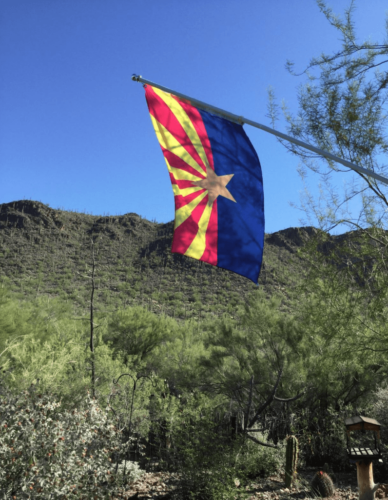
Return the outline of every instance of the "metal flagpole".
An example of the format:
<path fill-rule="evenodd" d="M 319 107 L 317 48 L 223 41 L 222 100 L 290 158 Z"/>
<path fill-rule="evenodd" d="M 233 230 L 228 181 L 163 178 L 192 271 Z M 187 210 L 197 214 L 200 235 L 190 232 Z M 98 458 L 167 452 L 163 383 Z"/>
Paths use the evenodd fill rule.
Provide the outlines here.
<path fill-rule="evenodd" d="M 343 165 L 353 170 L 373 178 L 388 185 L 388 179 L 368 169 L 366 169 L 318 148 L 271 128 L 259 123 L 226 111 L 191 97 L 168 88 L 145 79 L 140 76 L 133 75 L 132 80 L 158 88 L 163 91 L 170 93 L 180 98 L 188 100 L 194 105 L 200 108 L 213 113 L 234 122 L 242 124 L 245 123 L 254 127 L 265 131 L 271 134 L 290 142 Z"/>

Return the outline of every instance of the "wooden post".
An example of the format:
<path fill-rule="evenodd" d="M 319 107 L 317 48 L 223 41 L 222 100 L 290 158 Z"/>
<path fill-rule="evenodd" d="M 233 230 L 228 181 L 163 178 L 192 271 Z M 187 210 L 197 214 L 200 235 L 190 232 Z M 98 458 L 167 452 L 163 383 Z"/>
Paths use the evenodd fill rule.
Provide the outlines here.
<path fill-rule="evenodd" d="M 379 485 L 374 483 L 373 474 L 373 461 L 356 461 L 357 469 L 357 475 L 359 494 L 359 500 L 373 500 L 375 497 L 375 492 Z"/>

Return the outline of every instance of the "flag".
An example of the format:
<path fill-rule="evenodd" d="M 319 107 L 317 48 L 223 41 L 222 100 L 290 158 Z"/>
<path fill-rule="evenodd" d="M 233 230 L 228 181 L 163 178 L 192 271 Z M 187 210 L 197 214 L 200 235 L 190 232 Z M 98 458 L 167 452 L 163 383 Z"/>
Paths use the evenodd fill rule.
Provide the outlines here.
<path fill-rule="evenodd" d="M 182 254 L 237 273 L 257 283 L 261 267 L 264 241 L 264 206 L 263 183 L 260 163 L 256 152 L 241 125 L 195 107 L 191 103 L 149 85 L 145 85 L 146 98 L 152 122 L 166 161 L 169 172 L 175 199 L 175 221 L 172 252 Z"/>

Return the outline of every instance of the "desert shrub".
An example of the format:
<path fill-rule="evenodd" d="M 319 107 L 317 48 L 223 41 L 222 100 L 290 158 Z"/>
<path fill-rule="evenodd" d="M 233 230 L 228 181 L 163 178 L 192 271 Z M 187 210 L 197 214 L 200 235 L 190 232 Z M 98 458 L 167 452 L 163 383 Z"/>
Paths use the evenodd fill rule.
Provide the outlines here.
<path fill-rule="evenodd" d="M 330 464 L 335 472 L 352 470 L 346 452 L 346 436 L 344 423 L 344 419 L 355 411 L 350 407 L 346 407 L 338 412 L 330 408 L 321 413 L 313 412 L 308 409 L 301 410 L 296 416 L 293 431 L 297 436 L 299 440 L 300 454 L 300 462 L 308 466 L 321 467 L 326 463 Z"/>
<path fill-rule="evenodd" d="M 114 355 L 122 355 L 123 361 L 127 366 L 131 366 L 139 370 L 139 366 L 141 362 L 147 360 L 154 350 L 160 345 L 174 337 L 177 326 L 176 322 L 164 315 L 158 316 L 142 307 L 138 306 L 118 309 L 110 316 L 107 328 L 107 332 L 103 337 L 104 341 L 111 344 Z"/>
<path fill-rule="evenodd" d="M 110 498 L 111 494 L 119 490 L 123 482 L 121 473 L 117 474 L 111 455 L 126 446 L 120 441 L 120 430 L 114 417 L 108 409 L 102 410 L 90 396 L 86 395 L 84 403 L 79 409 L 61 411 L 61 403 L 54 400 L 51 395 L 37 394 L 34 386 L 16 396 L 2 386 L 0 400 L 0 499 L 18 498 L 65 499 L 71 494 L 76 494 L 78 498 Z"/>
<path fill-rule="evenodd" d="M 276 449 L 274 448 L 261 446 L 248 439 L 243 443 L 240 451 L 236 459 L 236 469 L 241 477 L 243 476 L 248 479 L 254 479 L 258 477 L 268 477 L 284 467 L 284 462 L 285 454 L 284 447 L 280 446 Z M 266 442 L 266 438 L 261 437 L 255 433 L 255 437 Z"/>
<path fill-rule="evenodd" d="M 179 481 L 172 497 L 177 500 L 219 500 L 229 498 L 239 498 L 239 491 L 235 486 L 241 484 L 236 476 L 235 459 L 239 442 L 231 443 L 226 441 L 218 431 L 213 418 L 214 408 L 219 401 L 215 398 L 210 398 L 203 394 L 183 394 L 182 398 L 177 398 L 169 396 L 154 401 L 154 414 L 158 415 L 158 419 L 154 421 L 153 433 L 155 445 L 155 452 L 159 454 L 160 460 L 164 467 L 178 473 Z M 165 446 L 168 441 L 169 447 Z"/>
<path fill-rule="evenodd" d="M 55 394 L 57 398 L 62 400 L 62 408 L 76 407 L 82 400 L 86 390 L 90 385 L 91 381 L 90 368 L 90 352 L 88 348 L 88 336 L 79 325 L 66 324 L 58 326 L 58 331 L 52 333 L 49 339 L 42 341 L 32 333 L 24 336 L 20 342 L 16 344 L 9 343 L 10 348 L 4 354 L 1 359 L 2 369 L 6 371 L 6 378 L 7 386 L 11 388 L 14 393 L 24 391 L 33 383 L 39 382 L 40 391 Z M 122 357 L 118 355 L 113 359 L 113 349 L 97 338 L 95 348 L 96 394 L 101 403 L 106 400 L 111 390 L 112 380 L 118 378 L 121 373 L 130 371 L 124 364 Z"/>
<path fill-rule="evenodd" d="M 145 471 L 141 469 L 138 463 L 136 462 L 126 460 L 122 462 L 116 466 L 114 472 L 116 475 L 118 480 L 121 480 L 122 484 L 128 484 L 133 482 L 141 478 Z"/>

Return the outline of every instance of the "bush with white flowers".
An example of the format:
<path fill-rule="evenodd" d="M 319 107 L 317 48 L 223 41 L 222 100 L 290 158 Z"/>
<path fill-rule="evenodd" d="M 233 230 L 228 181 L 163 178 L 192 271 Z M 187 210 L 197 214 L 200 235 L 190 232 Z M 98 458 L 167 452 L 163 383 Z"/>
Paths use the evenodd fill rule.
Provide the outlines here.
<path fill-rule="evenodd" d="M 124 484 L 128 484 L 134 482 L 142 477 L 145 472 L 146 471 L 142 470 L 137 462 L 129 461 L 124 461 L 119 464 L 118 463 L 117 472 L 115 467 L 114 473 L 115 471 L 117 476 Z"/>
<path fill-rule="evenodd" d="M 31 388 L 18 395 L 12 394 L 2 387 L 0 398 L 0 499 L 64 499 L 71 498 L 96 499 L 111 498 L 112 492 L 118 492 L 123 481 L 119 480 L 120 474 L 115 474 L 116 464 L 112 463 L 112 455 L 123 451 L 118 423 L 108 409 L 103 410 L 88 394 L 82 407 L 74 410 L 62 411 L 60 402 L 54 401 L 50 395 L 38 394 Z M 137 466 L 130 466 L 131 473 L 128 479 L 138 477 L 139 472 Z"/>

